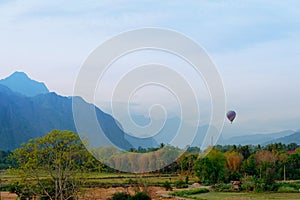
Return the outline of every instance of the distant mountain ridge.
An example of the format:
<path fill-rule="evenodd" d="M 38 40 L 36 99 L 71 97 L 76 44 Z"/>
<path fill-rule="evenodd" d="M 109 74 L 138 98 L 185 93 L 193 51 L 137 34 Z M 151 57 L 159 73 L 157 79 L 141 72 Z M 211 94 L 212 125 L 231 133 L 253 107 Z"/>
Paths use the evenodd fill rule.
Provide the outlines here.
<path fill-rule="evenodd" d="M 277 143 L 288 144 L 293 143 L 300 144 L 300 132 L 299 130 L 294 133 L 290 135 L 279 138 L 272 140 L 269 141 L 263 144 L 265 145 L 273 143 Z"/>
<path fill-rule="evenodd" d="M 49 93 L 49 91 L 47 87 L 46 87 L 44 83 L 38 82 L 29 78 L 24 72 L 15 72 L 8 77 L 4 79 L 0 80 L 0 84 L 6 86 L 14 92 L 16 92 L 26 96 L 31 97 L 35 96 L 39 94 L 44 94 Z"/>
<path fill-rule="evenodd" d="M 200 147 L 206 142 L 207 144 L 207 141 L 204 141 L 206 135 L 209 129 L 210 129 L 210 133 L 216 136 L 220 134 L 219 133 L 218 131 L 215 127 L 207 125 L 197 126 L 199 127 L 194 127 L 189 124 L 184 122 L 178 117 L 174 116 L 175 117 L 170 117 L 166 119 L 164 125 L 159 131 L 159 132 L 154 135 L 153 138 L 160 143 L 169 144 L 171 143 L 173 139 L 177 137 L 177 134 L 184 134 L 184 137 L 186 137 L 189 141 L 185 140 L 185 138 L 181 138 L 181 145 L 180 147 L 184 148 L 188 146 L 196 147 Z M 145 126 L 148 125 L 152 121 L 152 124 L 160 124 L 158 119 L 151 119 L 147 117 L 140 115 L 135 115 L 131 116 L 133 121 L 137 124 L 141 126 Z M 208 140 L 209 145 L 214 142 L 212 138 L 207 138 L 205 139 Z M 179 132 L 179 128 L 183 128 L 184 132 Z M 188 134 L 185 132 L 194 133 L 192 134 Z"/>
<path fill-rule="evenodd" d="M 246 135 L 240 136 L 236 136 L 229 138 L 226 139 L 222 138 L 219 142 L 219 144 L 226 145 L 234 145 L 232 144 L 239 145 L 246 145 L 250 144 L 255 145 L 261 144 L 262 145 L 271 143 L 272 141 L 276 141 L 280 142 L 282 138 L 289 136 L 295 133 L 295 131 L 291 130 L 284 130 L 286 131 L 275 132 L 277 133 L 259 134 Z"/>

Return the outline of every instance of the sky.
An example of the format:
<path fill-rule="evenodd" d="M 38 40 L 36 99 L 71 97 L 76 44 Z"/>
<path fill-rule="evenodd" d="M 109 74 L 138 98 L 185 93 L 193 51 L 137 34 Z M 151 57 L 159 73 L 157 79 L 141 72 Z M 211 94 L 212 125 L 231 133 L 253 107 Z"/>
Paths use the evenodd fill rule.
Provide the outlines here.
<path fill-rule="evenodd" d="M 227 0 L 162 1 L 156 0 L 135 1 L 127 0 L 104 1 L 89 0 L 85 1 L 71 0 L 73 1 L 1 0 L 0 5 L 0 79 L 5 78 L 15 71 L 24 71 L 33 79 L 44 82 L 50 90 L 62 95 L 68 96 L 72 95 L 75 81 L 82 65 L 91 52 L 106 40 L 122 32 L 145 27 L 156 27 L 174 30 L 188 36 L 202 46 L 215 64 L 223 81 L 227 101 L 226 108 L 237 110 L 237 117 L 233 126 L 225 122 L 224 135 L 236 135 L 252 133 L 265 133 L 291 129 L 295 130 L 300 129 L 300 107 L 299 103 L 300 69 L 300 2 L 296 0 L 281 1 L 277 0 Z M 122 59 L 120 63 L 129 65 L 134 60 L 143 60 L 146 56 L 137 54 L 130 59 Z M 153 52 L 149 58 L 160 60 L 160 57 Z M 168 55 L 161 55 L 164 61 L 168 61 Z M 173 58 L 169 64 L 179 63 Z M 154 98 L 150 104 L 158 100 Z M 189 78 L 193 81 L 192 74 Z M 170 102 L 175 100 L 170 97 Z"/>

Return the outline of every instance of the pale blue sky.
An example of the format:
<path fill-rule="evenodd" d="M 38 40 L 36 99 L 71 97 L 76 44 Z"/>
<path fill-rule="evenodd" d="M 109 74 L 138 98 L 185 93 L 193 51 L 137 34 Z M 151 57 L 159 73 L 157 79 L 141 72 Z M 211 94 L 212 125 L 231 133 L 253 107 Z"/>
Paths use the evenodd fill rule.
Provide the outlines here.
<path fill-rule="evenodd" d="M 176 30 L 192 38 L 205 48 L 217 67 L 223 79 L 226 92 L 228 109 L 236 109 L 238 114 L 235 126 L 225 126 L 224 133 L 232 133 L 269 132 L 287 129 L 299 129 L 300 115 L 300 93 L 299 89 L 300 83 L 300 1 L 264 0 L 266 1 L 254 0 L 245 1 L 237 0 L 161 1 L 157 0 L 145 1 L 90 1 L 45 1 L 29 0 L 25 1 L 1 0 L 0 5 L 0 79 L 5 77 L 17 70 L 26 72 L 29 76 L 37 80 L 45 82 L 49 89 L 63 95 L 71 95 L 73 90 L 73 84 L 81 65 L 87 57 L 91 51 L 107 39 L 121 32 L 144 27 L 158 27 Z"/>

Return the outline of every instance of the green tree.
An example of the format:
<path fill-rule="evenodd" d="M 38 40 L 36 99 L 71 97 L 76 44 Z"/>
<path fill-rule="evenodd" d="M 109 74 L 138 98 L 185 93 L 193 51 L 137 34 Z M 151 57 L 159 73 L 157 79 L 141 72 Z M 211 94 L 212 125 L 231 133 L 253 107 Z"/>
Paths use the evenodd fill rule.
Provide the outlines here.
<path fill-rule="evenodd" d="M 22 182 L 33 195 L 44 196 L 51 200 L 59 200 L 74 199 L 79 191 L 79 180 L 81 180 L 78 174 L 83 163 L 89 155 L 79 137 L 76 133 L 69 131 L 64 131 L 54 130 L 42 137 L 30 140 L 28 143 L 22 144 L 21 148 L 14 150 L 12 157 L 17 160 L 18 167 L 15 171 L 22 177 Z"/>
<path fill-rule="evenodd" d="M 241 171 L 244 175 L 247 175 L 254 176 L 258 175 L 258 169 L 256 164 L 254 155 L 252 154 L 250 157 L 242 162 Z"/>
<path fill-rule="evenodd" d="M 198 159 L 195 163 L 194 168 L 196 174 L 200 181 L 202 182 L 211 184 L 212 183 L 217 183 L 223 181 L 225 176 L 225 169 L 226 159 L 222 152 L 214 148 L 207 154 L 207 156 L 206 157 Z"/>
<path fill-rule="evenodd" d="M 244 159 L 248 159 L 248 158 L 251 154 L 251 150 L 249 145 L 244 145 L 246 146 L 239 146 L 238 148 L 238 152 L 241 153 Z"/>
<path fill-rule="evenodd" d="M 201 183 L 211 184 L 213 181 L 212 182 L 213 169 L 212 171 L 213 166 L 212 162 L 206 157 L 202 158 L 201 158 L 196 161 L 194 167 L 195 173 Z"/>
<path fill-rule="evenodd" d="M 180 167 L 180 171 L 181 175 L 186 175 L 188 176 L 193 175 L 193 169 L 194 163 L 197 159 L 198 154 L 192 153 L 184 153 L 178 160 Z"/>
<path fill-rule="evenodd" d="M 291 180 L 295 180 L 300 179 L 300 154 L 296 153 L 292 154 L 290 154 L 286 161 L 286 179 Z"/>
<path fill-rule="evenodd" d="M 0 151 L 0 170 L 5 170 L 11 167 L 13 168 L 16 167 L 16 163 L 14 159 L 10 159 L 12 158 L 10 156 L 12 152 L 8 151 Z"/>
<path fill-rule="evenodd" d="M 264 191 L 267 190 L 273 190 L 274 182 L 275 184 L 276 170 L 276 163 L 278 159 L 276 155 L 276 154 L 266 150 L 262 150 L 255 153 L 254 157 L 259 170 L 259 179 L 257 179 L 257 188 Z"/>

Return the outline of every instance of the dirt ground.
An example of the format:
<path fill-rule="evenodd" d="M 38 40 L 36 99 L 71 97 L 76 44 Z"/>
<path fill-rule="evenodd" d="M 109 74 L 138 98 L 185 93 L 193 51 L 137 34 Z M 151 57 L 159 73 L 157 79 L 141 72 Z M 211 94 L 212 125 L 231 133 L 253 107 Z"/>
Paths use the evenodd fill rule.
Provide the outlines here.
<path fill-rule="evenodd" d="M 105 200 L 108 198 L 112 197 L 113 194 L 117 192 L 127 192 L 131 194 L 132 195 L 139 191 L 145 191 L 146 189 L 146 193 L 151 196 L 152 200 L 179 200 L 176 198 L 168 198 L 168 195 L 169 191 L 166 191 L 164 188 L 151 186 L 152 187 L 143 188 L 131 187 L 125 188 L 121 187 L 111 188 L 95 188 L 85 189 L 85 190 L 80 196 L 79 200 Z M 15 194 L 7 192 L 1 192 L 1 200 L 13 200 L 17 199 L 18 196 Z"/>
<path fill-rule="evenodd" d="M 0 192 L 0 199 L 3 200 L 13 200 L 17 199 L 18 196 L 15 194 L 7 192 Z"/>

